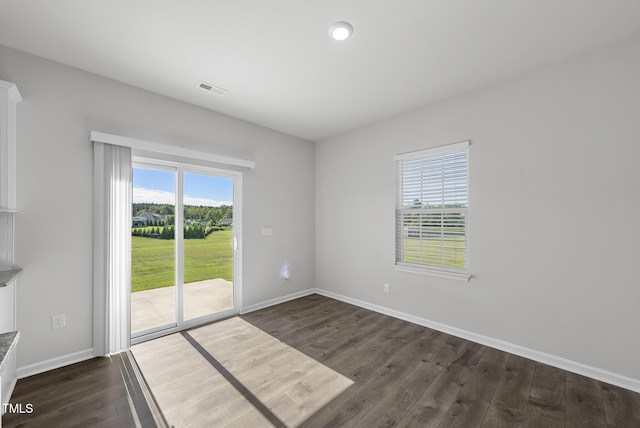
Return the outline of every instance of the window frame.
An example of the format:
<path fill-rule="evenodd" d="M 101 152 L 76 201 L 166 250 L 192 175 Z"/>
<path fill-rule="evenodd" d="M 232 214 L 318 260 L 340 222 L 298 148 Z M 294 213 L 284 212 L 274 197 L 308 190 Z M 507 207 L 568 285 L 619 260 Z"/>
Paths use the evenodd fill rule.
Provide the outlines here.
<path fill-rule="evenodd" d="M 469 148 L 472 141 L 469 140 L 417 151 L 395 155 L 396 169 L 395 230 L 395 260 L 394 269 L 398 271 L 422 274 L 451 279 L 470 281 L 469 256 Z M 410 262 L 405 260 L 405 244 L 406 234 L 403 216 L 409 213 L 427 217 L 435 215 L 451 215 L 459 212 L 464 219 L 464 268 L 460 268 L 444 266 L 444 262 L 439 264 L 432 264 L 424 262 Z M 444 172 L 440 175 L 443 185 L 436 187 L 440 190 L 443 202 L 442 206 L 436 206 L 425 208 L 420 208 L 420 212 L 409 211 L 415 209 L 407 206 L 404 197 L 407 190 L 407 184 L 403 172 L 406 161 L 434 161 L 441 157 L 444 164 L 444 156 L 464 152 L 466 164 L 466 188 L 464 192 L 466 196 L 466 207 L 447 207 L 444 202 L 451 193 L 447 193 L 444 178 Z M 422 187 L 425 183 L 424 168 L 419 175 L 419 181 L 421 188 L 421 198 L 423 198 Z M 443 231 L 439 239 L 443 249 L 445 240 Z M 420 249 L 422 252 L 422 229 L 420 229 Z M 421 207 L 424 200 L 419 200 Z M 440 220 L 443 228 L 444 221 Z M 432 175 L 429 180 L 434 180 Z M 420 222 L 426 221 L 421 218 Z"/>

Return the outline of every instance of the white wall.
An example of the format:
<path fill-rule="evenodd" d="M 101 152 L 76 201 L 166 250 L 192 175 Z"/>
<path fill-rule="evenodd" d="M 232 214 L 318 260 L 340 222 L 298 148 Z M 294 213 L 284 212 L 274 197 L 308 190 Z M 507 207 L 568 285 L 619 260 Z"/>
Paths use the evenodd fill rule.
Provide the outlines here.
<path fill-rule="evenodd" d="M 315 255 L 314 231 L 315 215 L 312 195 L 314 191 L 314 149 L 312 143 L 177 101 L 4 47 L 0 45 L 0 79 L 16 83 L 24 99 L 18 107 L 18 149 L 16 263 L 25 269 L 19 281 L 18 298 L 18 326 L 21 332 L 18 366 L 23 367 L 92 348 L 92 147 L 88 138 L 92 130 L 255 160 L 256 168 L 244 171 L 244 203 L 243 304 L 247 306 L 313 287 Z M 51 314 L 66 313 L 66 328 L 52 331 Z M 292 279 L 285 286 L 280 279 L 280 270 L 285 260 L 292 264 Z M 273 226 L 273 237 L 262 237 L 262 225 Z"/>
<path fill-rule="evenodd" d="M 599 51 L 478 90 L 316 144 L 316 286 L 321 289 L 503 341 L 639 380 L 640 284 L 638 274 L 640 231 L 639 212 L 640 152 L 640 38 L 603 51 Z M 473 277 L 469 283 L 394 271 L 394 154 L 471 139 L 470 154 L 470 266 Z M 391 294 L 383 295 L 383 282 L 391 283 Z"/>
<path fill-rule="evenodd" d="M 244 175 L 244 306 L 315 287 L 624 375 L 640 380 L 638 329 L 640 294 L 635 266 L 639 258 L 640 225 L 636 220 L 640 205 L 637 194 L 640 172 L 636 165 L 640 152 L 640 39 L 569 61 L 429 106 L 317 144 L 311 143 L 0 46 L 0 79 L 17 83 L 24 100 L 18 107 L 18 207 L 15 262 L 26 269 L 19 282 L 19 367 L 88 349 L 92 347 L 92 149 L 88 141 L 90 129 L 255 160 L 256 168 Z M 394 271 L 394 154 L 471 138 L 471 282 L 466 283 Z M 66 313 L 67 328 L 51 331 L 51 314 Z M 292 280 L 285 286 L 278 277 L 283 262 L 292 264 Z M 261 237 L 261 226 L 273 226 L 274 236 Z M 391 282 L 391 295 L 382 294 L 382 283 Z"/>

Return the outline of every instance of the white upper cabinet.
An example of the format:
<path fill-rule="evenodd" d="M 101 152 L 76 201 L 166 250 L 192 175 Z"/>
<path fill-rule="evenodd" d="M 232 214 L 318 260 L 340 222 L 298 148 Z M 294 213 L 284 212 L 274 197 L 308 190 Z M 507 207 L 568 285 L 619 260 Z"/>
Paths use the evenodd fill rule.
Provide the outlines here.
<path fill-rule="evenodd" d="M 15 84 L 0 80 L 0 210 L 16 210 L 16 104 L 23 100 Z"/>

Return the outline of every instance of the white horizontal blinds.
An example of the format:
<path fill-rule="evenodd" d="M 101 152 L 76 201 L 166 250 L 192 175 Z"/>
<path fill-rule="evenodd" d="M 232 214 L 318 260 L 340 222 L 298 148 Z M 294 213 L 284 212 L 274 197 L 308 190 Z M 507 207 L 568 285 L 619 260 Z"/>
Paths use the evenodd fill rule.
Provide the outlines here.
<path fill-rule="evenodd" d="M 468 205 L 468 142 L 396 156 L 398 174 L 397 179 L 398 196 L 396 202 L 396 263 L 418 265 L 457 272 L 466 271 L 468 267 L 468 241 L 467 237 Z"/>

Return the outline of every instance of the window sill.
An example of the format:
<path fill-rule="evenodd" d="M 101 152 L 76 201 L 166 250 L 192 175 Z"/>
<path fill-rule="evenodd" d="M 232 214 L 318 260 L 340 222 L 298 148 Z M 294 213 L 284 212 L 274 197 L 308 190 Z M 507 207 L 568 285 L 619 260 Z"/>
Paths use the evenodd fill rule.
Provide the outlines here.
<path fill-rule="evenodd" d="M 450 279 L 468 282 L 472 276 L 467 273 L 457 273 L 425 268 L 419 268 L 403 265 L 397 264 L 394 266 L 394 270 L 404 272 L 413 273 L 437 277 L 441 278 Z"/>

